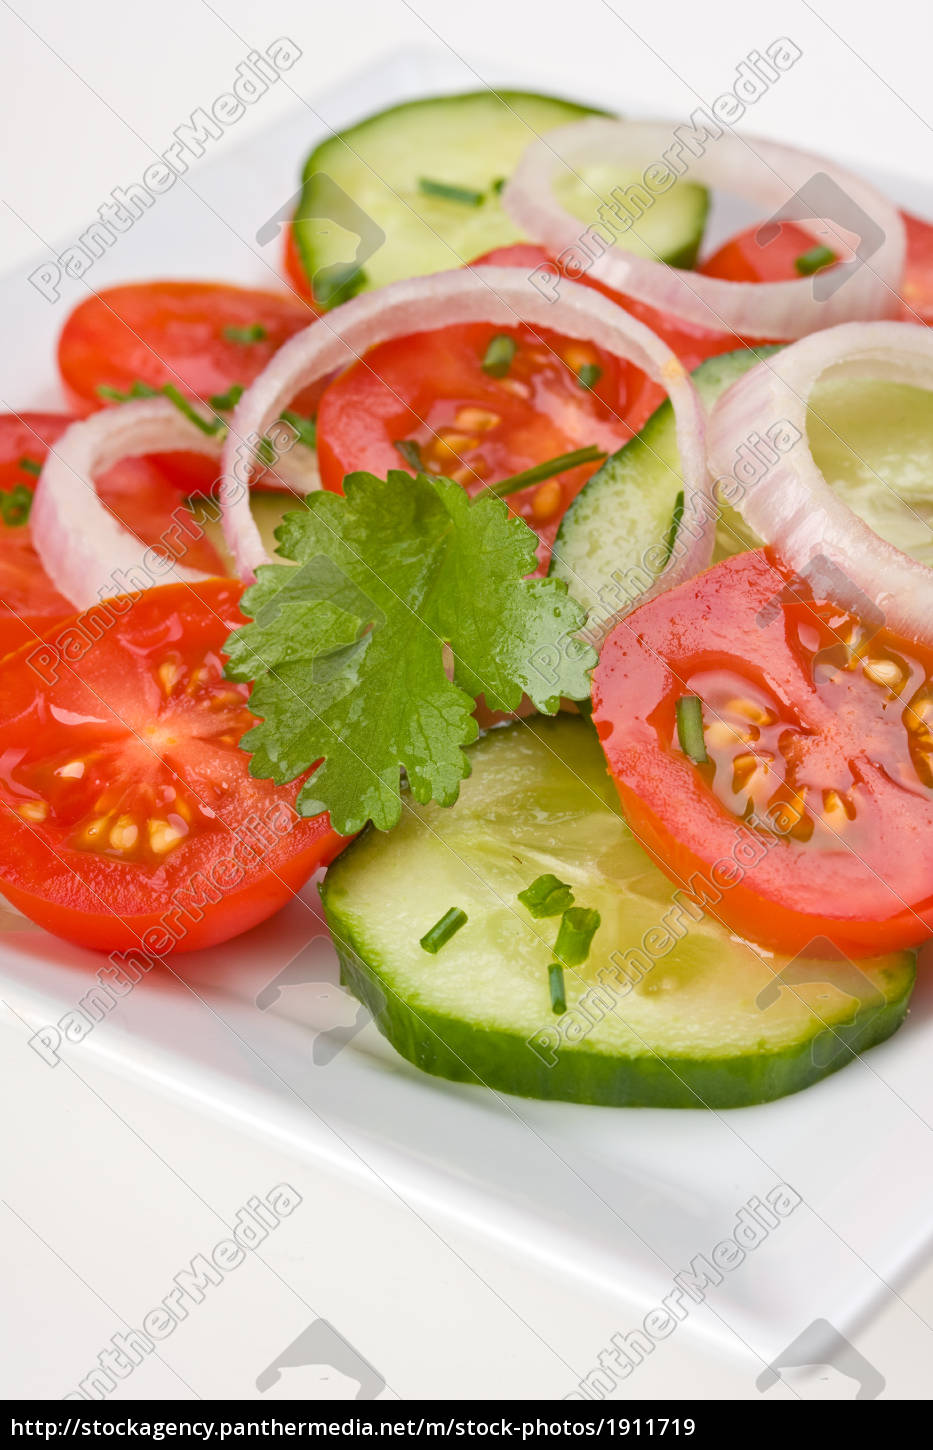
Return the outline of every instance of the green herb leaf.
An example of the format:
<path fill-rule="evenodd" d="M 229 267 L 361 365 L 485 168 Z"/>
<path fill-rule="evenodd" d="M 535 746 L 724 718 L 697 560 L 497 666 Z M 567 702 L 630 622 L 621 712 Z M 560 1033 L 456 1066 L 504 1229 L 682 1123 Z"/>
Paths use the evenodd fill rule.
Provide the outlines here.
<path fill-rule="evenodd" d="M 250 344 L 266 340 L 268 333 L 266 327 L 262 324 L 257 322 L 243 327 L 235 326 L 226 326 L 223 330 L 223 336 L 225 340 L 240 344 Z"/>
<path fill-rule="evenodd" d="M 563 913 L 553 954 L 567 967 L 576 967 L 585 962 L 588 957 L 593 937 L 601 922 L 600 914 L 595 908 L 571 907 Z"/>
<path fill-rule="evenodd" d="M 506 184 L 507 178 L 503 177 L 494 179 L 491 185 L 491 192 L 498 197 L 503 191 Z"/>
<path fill-rule="evenodd" d="M 123 391 L 107 385 L 98 385 L 95 390 L 102 400 L 122 403 L 137 399 L 157 396 L 160 390 L 140 380 L 135 380 L 129 390 Z"/>
<path fill-rule="evenodd" d="M 498 334 L 491 339 L 485 351 L 481 365 L 483 371 L 488 375 L 497 378 L 507 376 L 517 348 L 516 340 L 506 334 Z"/>
<path fill-rule="evenodd" d="M 420 945 L 423 950 L 431 954 L 436 954 L 468 920 L 467 914 L 460 908 L 451 907 L 429 930 L 425 935 L 420 938 Z"/>
<path fill-rule="evenodd" d="M 231 385 L 226 393 L 214 395 L 209 399 L 210 406 L 217 411 L 232 411 L 236 406 L 245 390 L 244 385 L 236 383 Z"/>
<path fill-rule="evenodd" d="M 602 375 L 602 369 L 599 365 L 592 363 L 584 363 L 579 369 L 577 373 L 577 378 L 580 386 L 586 389 L 593 389 L 599 381 Z"/>
<path fill-rule="evenodd" d="M 408 465 L 418 472 L 422 472 L 424 468 L 420 445 L 413 439 L 393 440 L 393 446 Z"/>
<path fill-rule="evenodd" d="M 574 904 L 574 895 L 570 886 L 551 873 L 547 873 L 540 876 L 522 891 L 518 893 L 517 898 L 526 908 L 532 916 L 538 919 L 562 914 L 567 909 Z"/>
<path fill-rule="evenodd" d="M 837 255 L 828 247 L 824 245 L 817 245 L 797 257 L 794 264 L 797 272 L 803 276 L 811 275 L 821 269 L 834 263 L 838 260 Z"/>
<path fill-rule="evenodd" d="M 18 484 L 8 491 L 0 491 L 0 517 L 7 527 L 18 527 L 24 524 L 28 520 L 34 496 L 32 489 L 22 484 Z"/>
<path fill-rule="evenodd" d="M 281 419 L 292 427 L 297 435 L 297 441 L 308 448 L 315 449 L 317 444 L 316 419 L 304 416 L 292 410 L 284 410 L 281 415 Z"/>
<path fill-rule="evenodd" d="M 226 424 L 219 418 L 215 417 L 210 420 L 204 418 L 174 384 L 166 384 L 161 390 L 164 395 L 191 423 L 208 436 L 216 436 L 226 431 Z"/>
<path fill-rule="evenodd" d="M 42 466 L 38 461 L 26 456 L 22 456 L 18 461 L 18 465 L 21 470 L 31 475 L 38 477 L 41 473 Z"/>
<path fill-rule="evenodd" d="M 324 268 L 313 275 L 312 286 L 315 301 L 325 310 L 349 300 L 363 290 L 368 283 L 368 277 L 364 269 L 353 263 L 345 264 L 341 263 Z"/>
<path fill-rule="evenodd" d="M 461 486 L 447 479 L 394 471 L 384 480 L 359 472 L 344 479 L 344 496 L 324 491 L 309 494 L 301 511 L 287 515 L 276 532 L 280 554 L 300 565 L 261 565 L 240 606 L 253 622 L 232 633 L 225 646 L 231 678 L 256 681 L 249 706 L 261 721 L 242 739 L 254 774 L 283 784 L 322 762 L 301 788 L 298 808 L 308 816 L 327 809 L 338 832 L 353 833 L 371 819 L 381 830 L 392 827 L 401 815 L 400 772 L 405 770 L 414 799 L 452 805 L 471 766 L 462 748 L 479 733 L 471 711 L 480 692 L 493 710 L 514 710 L 525 692 L 540 711 L 555 714 L 562 697 L 585 698 L 596 654 L 576 636 L 586 614 L 557 579 L 526 578 L 536 568 L 535 535 L 521 519 L 510 518 L 505 503 L 483 494 L 472 502 Z M 443 644 L 451 646 L 455 678 L 446 678 Z"/>
<path fill-rule="evenodd" d="M 675 710 L 678 741 L 683 752 L 696 764 L 708 763 L 708 754 L 706 749 L 703 729 L 702 706 L 700 699 L 694 695 L 684 695 L 677 700 Z"/>
<path fill-rule="evenodd" d="M 582 464 L 602 461 L 607 455 L 597 447 L 592 445 L 550 459 L 489 486 L 489 491 L 500 499 Z"/>
<path fill-rule="evenodd" d="M 484 199 L 484 192 L 475 189 L 422 177 L 418 182 L 418 189 L 424 195 L 434 197 L 468 206 L 475 207 L 481 205 Z"/>
<path fill-rule="evenodd" d="M 550 963 L 548 970 L 549 976 L 549 988 L 552 1012 L 556 1015 L 561 1015 L 566 1012 L 566 992 L 563 968 L 559 962 Z"/>

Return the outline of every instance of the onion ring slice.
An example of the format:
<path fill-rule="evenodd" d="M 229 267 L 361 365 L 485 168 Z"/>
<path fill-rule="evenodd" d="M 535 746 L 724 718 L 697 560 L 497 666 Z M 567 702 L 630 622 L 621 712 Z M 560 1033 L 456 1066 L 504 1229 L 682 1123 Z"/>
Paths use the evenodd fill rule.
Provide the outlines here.
<path fill-rule="evenodd" d="M 573 276 L 585 273 L 619 292 L 706 329 L 735 332 L 738 337 L 788 341 L 851 319 L 873 320 L 896 316 L 906 250 L 905 226 L 897 208 L 868 183 L 835 164 L 782 144 L 727 132 L 709 141 L 703 154 L 684 158 L 685 143 L 677 140 L 675 123 L 642 123 L 592 117 L 551 131 L 528 146 L 502 194 L 502 205 L 525 234 L 547 248 Z M 820 209 L 841 234 L 857 235 L 865 256 L 852 255 L 831 271 L 781 282 L 747 283 L 707 277 L 624 251 L 570 213 L 554 194 L 554 176 L 562 163 L 574 172 L 590 160 L 619 167 L 620 174 L 641 173 L 646 180 L 653 170 L 674 171 L 661 158 L 678 150 L 688 180 L 733 191 L 765 207 L 772 216 L 788 206 L 787 218 L 812 231 Z M 613 236 L 621 230 L 620 207 L 604 201 L 618 222 L 603 221 L 602 227 Z"/>

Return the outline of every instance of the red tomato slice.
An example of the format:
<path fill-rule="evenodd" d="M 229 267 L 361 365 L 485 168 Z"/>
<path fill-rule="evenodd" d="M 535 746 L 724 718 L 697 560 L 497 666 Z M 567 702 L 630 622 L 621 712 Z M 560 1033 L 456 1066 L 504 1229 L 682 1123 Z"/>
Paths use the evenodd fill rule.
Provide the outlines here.
<path fill-rule="evenodd" d="M 300 782 L 278 787 L 249 775 L 249 757 L 237 743 L 254 721 L 248 709 L 248 687 L 225 680 L 221 650 L 229 631 L 240 623 L 240 582 L 213 580 L 197 586 L 169 585 L 98 606 L 0 664 L 0 890 L 37 924 L 80 945 L 107 950 L 141 948 L 156 955 L 211 945 L 241 933 L 276 912 L 320 865 L 328 863 L 346 842 L 331 829 L 327 815 L 302 819 L 293 809 Z"/>
<path fill-rule="evenodd" d="M 59 338 L 58 361 L 64 386 L 77 411 L 83 414 L 106 405 L 97 390 L 103 385 L 126 393 L 137 380 L 158 388 L 170 382 L 186 394 L 207 401 L 237 385 L 248 386 L 287 339 L 311 323 L 316 315 L 309 303 L 291 294 L 269 292 L 223 284 L 174 280 L 117 286 L 85 299 L 70 315 Z M 195 453 L 158 456 L 161 467 L 185 492 L 208 492 L 216 477 L 216 466 L 208 459 Z M 299 393 L 294 403 L 295 410 L 312 417 L 326 382 Z M 249 329 L 257 326 L 264 334 L 255 341 L 245 340 Z M 230 338 L 228 330 L 238 330 L 243 340 Z"/>
<path fill-rule="evenodd" d="M 284 230 L 283 271 L 286 279 L 300 297 L 312 303 L 312 292 L 296 241 L 294 227 L 291 221 Z"/>
<path fill-rule="evenodd" d="M 853 616 L 828 602 L 813 599 L 800 579 L 786 582 L 762 551 L 735 556 L 635 611 L 609 635 L 594 676 L 593 715 L 628 821 L 664 872 L 741 936 L 782 952 L 805 953 L 816 937 L 825 936 L 853 957 L 913 946 L 933 931 L 933 732 L 933 651 L 879 630 L 873 634 Z M 695 764 L 679 741 L 676 702 L 686 695 L 700 698 L 707 763 Z"/>
<path fill-rule="evenodd" d="M 318 450 L 323 486 L 339 493 L 345 474 L 358 469 L 380 474 L 408 466 L 394 444 L 405 440 L 417 446 L 426 469 L 461 481 L 472 495 L 490 483 L 577 448 L 592 445 L 611 453 L 632 435 L 624 416 L 628 382 L 635 369 L 596 346 L 519 326 L 508 330 L 480 322 L 414 334 L 379 345 L 337 378 L 325 391 L 318 414 Z M 538 532 L 542 564 L 547 560 L 562 514 L 597 466 L 589 463 L 511 496 L 508 504 Z M 516 344 L 506 375 L 490 376 L 481 365 L 492 338 L 505 334 Z M 595 367 L 599 373 L 591 388 L 581 385 L 577 374 L 582 367 Z"/>
<path fill-rule="evenodd" d="M 797 259 L 816 245 L 812 235 L 794 224 L 782 224 L 777 237 L 766 247 L 756 240 L 757 226 L 751 227 L 732 238 L 699 268 L 704 274 L 732 280 L 755 282 L 792 279 L 799 276 L 795 264 Z M 933 225 L 907 213 L 902 213 L 907 235 L 907 254 L 902 291 L 904 302 L 901 316 L 905 320 L 919 320 L 933 326 Z"/>
<path fill-rule="evenodd" d="M 644 323 L 666 342 L 690 372 L 708 357 L 733 350 L 743 345 L 743 341 L 731 333 L 708 330 L 661 312 L 650 306 L 615 291 L 586 274 L 573 279 L 599 291 Z M 624 412 L 625 421 L 633 431 L 638 431 L 665 398 L 665 391 L 638 369 L 629 366 L 626 375 L 627 389 Z M 511 265 L 524 267 L 531 274 L 543 268 L 553 272 L 560 269 L 543 247 L 529 243 L 520 243 L 490 251 L 470 265 Z M 545 278 L 541 285 L 548 286 Z"/>
<path fill-rule="evenodd" d="M 116 517 L 148 545 L 155 546 L 164 538 L 168 546 L 162 550 L 187 566 L 210 574 L 226 574 L 224 563 L 158 466 L 149 459 L 126 459 L 109 470 L 98 482 L 98 492 Z M 74 612 L 72 604 L 57 592 L 42 566 L 32 544 L 28 521 L 14 525 L 0 521 L 0 658 Z M 0 489 L 9 497 L 17 487 L 33 492 L 37 479 L 34 469 L 42 464 L 49 449 L 74 419 L 60 414 L 25 413 L 0 415 Z"/>
<path fill-rule="evenodd" d="M 928 325 L 933 325 L 933 225 L 910 214 L 903 213 L 907 233 L 907 257 L 904 282 L 902 290 L 904 302 L 903 316 L 908 320 L 920 319 Z"/>

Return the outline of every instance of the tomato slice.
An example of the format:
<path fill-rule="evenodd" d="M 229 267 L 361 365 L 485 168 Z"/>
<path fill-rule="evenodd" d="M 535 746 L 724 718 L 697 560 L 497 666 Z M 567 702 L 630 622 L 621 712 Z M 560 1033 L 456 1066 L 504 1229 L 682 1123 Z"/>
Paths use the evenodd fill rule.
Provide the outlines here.
<path fill-rule="evenodd" d="M 674 317 L 637 300 L 627 297 L 585 273 L 573 279 L 597 290 L 644 323 L 667 343 L 690 372 L 707 358 L 746 345 L 732 332 L 712 331 Z M 666 397 L 664 390 L 638 369 L 629 366 L 626 373 L 627 390 L 624 405 L 624 418 L 630 429 L 637 432 Z M 470 265 L 511 265 L 524 267 L 531 275 L 542 268 L 555 272 L 559 271 L 558 265 L 542 247 L 529 243 L 518 243 L 488 252 Z M 760 345 L 750 341 L 749 346 Z"/>
<path fill-rule="evenodd" d="M 401 440 L 417 446 L 426 471 L 455 478 L 473 495 L 488 484 L 574 449 L 594 444 L 607 453 L 615 451 L 632 433 L 622 417 L 628 366 L 595 346 L 520 327 L 504 329 L 480 323 L 452 326 L 391 341 L 374 348 L 333 382 L 324 394 L 318 415 L 318 450 L 323 486 L 339 493 L 345 474 L 361 469 L 385 476 L 387 470 L 409 467 L 393 444 Z M 563 513 L 597 465 L 585 464 L 509 497 L 510 508 L 529 522 L 541 539 L 540 561 L 547 559 Z M 481 365 L 493 338 L 505 335 L 514 343 L 514 353 L 505 376 L 490 376 Z M 599 369 L 593 387 L 582 386 L 577 375 L 583 367 Z"/>
<path fill-rule="evenodd" d="M 85 299 L 68 317 L 59 340 L 58 363 L 65 389 L 77 412 L 86 413 L 106 405 L 98 390 L 103 386 L 126 393 L 137 380 L 157 388 L 171 382 L 187 395 L 207 401 L 230 390 L 233 385 L 248 386 L 286 340 L 312 322 L 316 314 L 309 303 L 290 293 L 276 293 L 224 284 L 173 280 L 117 286 Z M 201 454 L 158 455 L 167 476 L 186 492 L 208 492 L 216 477 L 216 466 Z M 293 406 L 306 416 L 314 416 L 325 380 L 298 395 Z"/>
<path fill-rule="evenodd" d="M 774 950 L 803 954 L 820 935 L 853 957 L 916 945 L 933 931 L 933 704 L 933 650 L 869 627 L 831 603 L 813 597 L 799 578 L 786 581 L 762 550 L 735 556 L 639 608 L 609 635 L 594 676 L 594 719 L 630 825 L 669 876 L 737 933 Z M 686 750 L 699 754 L 688 735 L 682 746 L 678 730 L 678 699 L 698 696 L 707 763 L 696 764 Z"/>
<path fill-rule="evenodd" d="M 300 782 L 278 787 L 249 774 L 249 757 L 237 743 L 254 721 L 248 708 L 248 687 L 225 680 L 221 650 L 229 631 L 244 621 L 237 608 L 243 585 L 236 581 L 212 580 L 196 586 L 170 585 L 102 604 L 0 664 L 0 890 L 38 925 L 81 945 L 107 950 L 141 948 L 156 955 L 207 946 L 236 935 L 268 917 L 346 843 L 331 829 L 328 817 L 300 818 L 293 809 Z"/>
<path fill-rule="evenodd" d="M 159 467 L 149 459 L 126 459 L 114 466 L 98 480 L 98 491 L 116 517 L 149 546 L 158 546 L 161 538 L 169 545 L 162 550 L 187 566 L 209 574 L 226 574 L 224 563 Z M 73 606 L 55 588 L 43 568 L 33 546 L 27 520 L 17 523 L 0 518 L 0 658 L 45 631 L 56 621 L 73 614 Z M 31 500 L 13 490 L 34 491 L 37 472 L 49 449 L 74 419 L 62 414 L 27 413 L 0 415 L 0 488 L 7 499 L 21 498 L 26 506 Z"/>
<path fill-rule="evenodd" d="M 903 315 L 908 320 L 920 319 L 928 325 L 933 325 L 933 225 L 908 213 L 903 213 L 907 233 L 907 258 L 902 292 L 905 305 Z"/>
<path fill-rule="evenodd" d="M 698 269 L 706 275 L 733 280 L 755 282 L 793 279 L 800 275 L 795 265 L 798 258 L 817 245 L 809 232 L 794 224 L 784 223 L 773 241 L 764 247 L 757 240 L 758 226 L 751 227 L 733 237 Z M 908 213 L 902 213 L 907 235 L 907 253 L 904 277 L 902 319 L 933 323 L 933 225 Z"/>

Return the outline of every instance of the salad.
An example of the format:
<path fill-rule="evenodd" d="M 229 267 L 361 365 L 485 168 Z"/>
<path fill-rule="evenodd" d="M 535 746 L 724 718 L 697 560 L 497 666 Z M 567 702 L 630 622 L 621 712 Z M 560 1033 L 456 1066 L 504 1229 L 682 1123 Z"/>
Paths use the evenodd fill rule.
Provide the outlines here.
<path fill-rule="evenodd" d="M 907 1015 L 918 952 L 933 926 L 933 229 L 833 162 L 725 131 L 702 146 L 674 124 L 629 122 L 553 96 L 487 92 L 414 101 L 369 118 L 311 151 L 285 241 L 281 292 L 199 281 L 141 281 L 89 295 L 64 323 L 56 359 L 70 411 L 0 417 L 0 893 L 40 927 L 96 952 L 159 958 L 224 942 L 269 918 L 316 874 L 344 979 L 400 1054 L 429 1073 L 521 1094 L 611 1105 L 725 1108 L 763 1102 L 809 1086 L 892 1034 Z M 711 188 L 733 190 L 772 216 L 713 249 L 703 243 Z"/>

